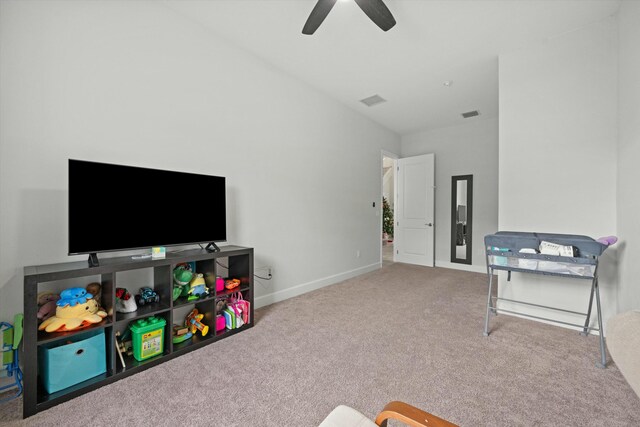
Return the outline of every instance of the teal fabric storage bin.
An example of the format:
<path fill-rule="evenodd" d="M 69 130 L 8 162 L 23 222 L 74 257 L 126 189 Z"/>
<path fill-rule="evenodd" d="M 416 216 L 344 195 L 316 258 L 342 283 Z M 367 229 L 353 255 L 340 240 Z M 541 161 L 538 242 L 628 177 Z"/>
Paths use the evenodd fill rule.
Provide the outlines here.
<path fill-rule="evenodd" d="M 81 334 L 67 340 L 63 340 L 47 345 L 39 347 L 39 373 L 46 392 L 51 394 L 99 375 L 106 372 L 106 357 L 105 334 L 103 329 L 97 332 L 86 334 Z M 67 341 L 76 341 L 71 343 Z"/>

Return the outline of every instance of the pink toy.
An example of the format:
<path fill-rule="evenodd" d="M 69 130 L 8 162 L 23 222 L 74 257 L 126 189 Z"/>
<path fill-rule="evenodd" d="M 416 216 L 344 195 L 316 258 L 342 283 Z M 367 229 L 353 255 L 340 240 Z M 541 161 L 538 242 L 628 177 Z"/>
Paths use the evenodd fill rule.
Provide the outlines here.
<path fill-rule="evenodd" d="M 223 331 L 225 330 L 225 326 L 226 324 L 224 316 L 220 315 L 217 315 L 216 318 L 216 331 L 218 332 Z"/>
<path fill-rule="evenodd" d="M 56 301 L 60 299 L 59 295 L 51 292 L 41 292 L 38 296 L 37 300 L 39 307 L 37 314 L 37 318 L 41 320 L 45 320 L 49 318 L 55 314 L 56 310 Z"/>
<path fill-rule="evenodd" d="M 605 236 L 607 237 L 602 237 L 597 239 L 598 242 L 603 244 L 604 245 L 609 246 L 615 244 L 618 240 L 619 239 L 615 236 Z"/>
<path fill-rule="evenodd" d="M 215 283 L 216 285 L 216 292 L 220 292 L 224 291 L 224 280 L 222 277 L 218 276 L 217 275 Z"/>

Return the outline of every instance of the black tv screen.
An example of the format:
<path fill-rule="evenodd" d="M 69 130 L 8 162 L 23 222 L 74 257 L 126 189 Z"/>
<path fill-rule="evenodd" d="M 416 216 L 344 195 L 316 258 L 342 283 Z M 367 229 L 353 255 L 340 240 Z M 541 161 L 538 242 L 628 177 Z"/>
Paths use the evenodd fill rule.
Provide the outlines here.
<path fill-rule="evenodd" d="M 69 255 L 173 245 L 226 241 L 226 209 L 225 178 L 222 177 L 69 159 Z"/>

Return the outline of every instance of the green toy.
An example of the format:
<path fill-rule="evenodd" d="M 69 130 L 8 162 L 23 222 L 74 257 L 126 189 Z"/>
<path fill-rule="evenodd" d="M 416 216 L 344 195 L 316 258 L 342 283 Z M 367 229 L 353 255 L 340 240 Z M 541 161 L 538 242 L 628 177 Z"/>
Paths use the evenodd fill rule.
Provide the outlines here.
<path fill-rule="evenodd" d="M 177 336 L 173 336 L 172 340 L 173 342 L 173 344 L 178 344 L 188 340 L 192 338 L 193 335 L 190 331 L 185 334 Z"/>
<path fill-rule="evenodd" d="M 6 322 L 0 322 L 0 351 L 2 355 L 0 369 L 0 377 L 12 377 L 16 380 L 14 382 L 0 387 L 0 392 L 10 388 L 17 387 L 17 392 L 13 395 L 0 400 L 0 402 L 5 402 L 19 397 L 22 393 L 22 372 L 19 365 L 19 354 L 18 349 L 23 333 L 23 314 L 17 314 L 14 318 L 14 324 L 12 325 Z"/>
<path fill-rule="evenodd" d="M 173 292 L 172 296 L 174 301 L 180 297 L 189 296 L 189 285 L 194 275 L 192 268 L 188 263 L 180 263 L 174 268 L 173 273 Z"/>
<path fill-rule="evenodd" d="M 175 301 L 180 297 L 182 290 L 183 289 L 179 286 L 174 285 L 172 293 L 172 297 L 173 301 Z"/>

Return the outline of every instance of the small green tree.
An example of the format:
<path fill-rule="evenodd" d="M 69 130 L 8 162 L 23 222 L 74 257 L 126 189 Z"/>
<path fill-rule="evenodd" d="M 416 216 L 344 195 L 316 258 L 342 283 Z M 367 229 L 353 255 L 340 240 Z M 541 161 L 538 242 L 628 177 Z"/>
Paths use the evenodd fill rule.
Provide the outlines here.
<path fill-rule="evenodd" d="M 393 237 L 394 231 L 394 222 L 393 211 L 385 197 L 383 197 L 383 220 L 382 229 L 383 233 L 388 233 L 389 237 Z"/>

